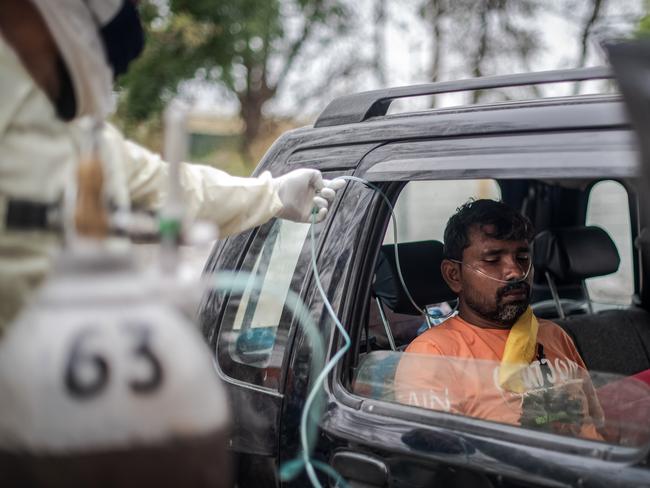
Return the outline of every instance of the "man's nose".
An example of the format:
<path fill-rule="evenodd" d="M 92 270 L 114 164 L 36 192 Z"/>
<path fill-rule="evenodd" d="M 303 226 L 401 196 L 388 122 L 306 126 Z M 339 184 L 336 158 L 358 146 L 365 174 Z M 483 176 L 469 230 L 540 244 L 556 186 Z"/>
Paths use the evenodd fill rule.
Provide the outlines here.
<path fill-rule="evenodd" d="M 514 256 L 502 258 L 504 259 L 504 270 L 503 268 L 504 277 L 503 279 L 507 281 L 514 280 L 519 280 L 523 278 L 526 272 L 518 261 Z"/>

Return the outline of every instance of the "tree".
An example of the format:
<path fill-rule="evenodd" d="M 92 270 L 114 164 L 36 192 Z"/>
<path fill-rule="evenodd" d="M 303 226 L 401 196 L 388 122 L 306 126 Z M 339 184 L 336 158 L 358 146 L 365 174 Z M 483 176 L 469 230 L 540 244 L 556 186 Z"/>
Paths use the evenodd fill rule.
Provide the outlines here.
<path fill-rule="evenodd" d="M 498 73 L 498 68 L 503 65 L 516 66 L 524 70 L 529 70 L 529 62 L 541 47 L 540 34 L 531 20 L 540 8 L 540 0 L 425 0 L 420 9 L 420 15 L 429 23 L 432 35 L 431 62 L 430 76 L 432 81 L 439 81 L 441 73 L 455 71 L 453 77 L 458 78 L 464 76 L 478 77 Z M 485 97 L 485 92 L 475 91 L 472 94 L 472 104 Z"/>
<path fill-rule="evenodd" d="M 590 35 L 602 12 L 604 7 L 605 0 L 592 0 L 590 5 L 589 14 L 585 22 L 584 22 L 580 37 L 580 46 L 581 46 L 579 58 L 577 65 L 579 67 L 585 66 L 587 58 L 588 48 L 588 42 L 590 38 Z"/>
<path fill-rule="evenodd" d="M 149 0 L 144 2 L 143 17 L 147 32 L 147 46 L 141 58 L 121 81 L 120 115 L 128 122 L 138 122 L 159 114 L 167 100 L 183 90 L 183 81 L 190 80 L 218 84 L 239 102 L 239 114 L 243 122 L 242 153 L 249 157 L 252 143 L 260 133 L 264 106 L 284 85 L 290 73 L 298 68 L 297 63 L 301 52 L 308 43 L 321 41 L 325 46 L 327 39 L 345 31 L 349 23 L 343 3 L 339 0 L 235 0 L 215 2 L 211 0 Z"/>
<path fill-rule="evenodd" d="M 650 37 L 650 0 L 645 0 L 645 15 L 641 18 L 637 32 L 638 37 L 646 37 L 644 38 Z"/>
<path fill-rule="evenodd" d="M 593 63 L 595 58 L 601 57 L 600 63 L 604 62 L 598 48 L 599 41 L 628 36 L 633 25 L 638 25 L 639 14 L 645 1 L 645 13 L 650 9 L 650 0 L 630 0 L 623 2 L 614 2 L 606 0 L 422 0 L 420 14 L 428 22 L 432 41 L 430 71 L 431 81 L 438 81 L 442 74 L 451 79 L 534 70 L 533 62 L 548 48 L 544 44 L 542 17 L 548 22 L 554 17 L 570 22 L 574 38 L 563 51 L 556 53 L 558 63 L 554 68 L 569 67 L 582 67 Z M 479 91 L 472 92 L 472 104 L 487 97 L 494 98 L 499 95 L 508 99 L 508 93 L 492 89 L 491 94 Z M 647 16 L 641 23 L 640 33 L 645 29 L 650 33 L 650 20 Z M 530 86 L 516 91 L 530 90 L 535 97 L 540 95 L 538 87 Z M 574 93 L 579 92 L 580 84 L 573 85 Z"/>
<path fill-rule="evenodd" d="M 624 2 L 620 2 L 608 0 L 563 0 L 560 14 L 575 19 L 578 29 L 576 33 L 577 58 L 575 63 L 575 67 L 583 67 L 589 64 L 589 58 L 601 58 L 600 64 L 605 62 L 602 50 L 598 45 L 612 39 L 628 38 L 645 10 L 647 13 L 648 2 L 644 0 L 631 0 Z M 614 84 L 610 82 L 602 82 L 603 89 L 614 89 Z M 575 83 L 573 93 L 577 94 L 580 90 L 580 83 Z"/>

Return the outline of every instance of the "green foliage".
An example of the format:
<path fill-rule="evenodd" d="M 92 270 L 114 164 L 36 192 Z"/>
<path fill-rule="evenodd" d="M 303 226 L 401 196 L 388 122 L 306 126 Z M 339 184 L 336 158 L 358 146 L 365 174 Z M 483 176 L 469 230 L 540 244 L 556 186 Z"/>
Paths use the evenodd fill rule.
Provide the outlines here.
<path fill-rule="evenodd" d="M 650 37 L 650 0 L 645 0 L 645 15 L 641 19 L 636 33 L 638 37 Z"/>
<path fill-rule="evenodd" d="M 183 81 L 190 80 L 219 84 L 240 102 L 240 117 L 243 121 L 242 153 L 250 155 L 250 148 L 262 129 L 264 104 L 276 94 L 291 71 L 296 68 L 296 61 L 305 44 L 309 43 L 323 25 L 330 33 L 343 32 L 350 21 L 341 0 L 197 0 L 145 0 L 139 3 L 147 39 L 144 53 L 130 68 L 129 72 L 119 80 L 119 103 L 117 116 L 121 126 L 131 129 L 151 126 L 169 100 L 178 93 Z"/>
<path fill-rule="evenodd" d="M 179 82 L 185 79 L 193 78 L 199 68 L 222 63 L 228 59 L 227 49 L 230 43 L 222 25 L 198 20 L 187 12 L 171 13 L 163 17 L 153 3 L 145 2 L 143 19 L 146 31 L 146 45 L 143 54 L 130 68 L 129 72 L 118 81 L 122 89 L 120 113 L 130 122 L 142 121 L 159 112 L 172 95 L 176 93 Z M 195 2 L 201 5 L 206 2 Z"/>
<path fill-rule="evenodd" d="M 168 11 L 160 7 L 161 1 L 148 0 L 141 2 L 141 10 L 146 30 L 147 42 L 142 57 L 132 65 L 128 74 L 120 79 L 122 114 L 130 121 L 141 121 L 159 112 L 169 98 L 176 93 L 180 82 L 189 79 L 220 83 L 240 99 L 249 93 L 260 91 L 265 101 L 274 94 L 283 79 L 283 73 L 291 68 L 296 55 L 316 25 L 333 22 L 337 26 L 343 25 L 345 11 L 338 2 L 321 0 L 298 0 L 281 2 L 277 0 L 235 0 L 215 2 L 211 0 L 169 0 Z M 302 25 L 302 32 L 290 38 L 285 25 L 287 12 Z M 268 67 L 272 61 L 280 68 L 272 80 Z"/>
<path fill-rule="evenodd" d="M 638 36 L 643 37 L 650 37 L 650 15 L 645 15 L 641 20 L 639 24 L 639 28 L 637 32 Z"/>

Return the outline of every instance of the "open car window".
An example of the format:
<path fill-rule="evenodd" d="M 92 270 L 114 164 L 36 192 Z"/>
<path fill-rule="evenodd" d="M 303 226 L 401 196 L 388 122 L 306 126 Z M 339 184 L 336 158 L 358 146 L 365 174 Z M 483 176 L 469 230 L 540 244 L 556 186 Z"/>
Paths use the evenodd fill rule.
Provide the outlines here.
<path fill-rule="evenodd" d="M 604 178 L 579 178 L 549 179 L 545 177 L 493 180 L 480 173 L 474 179 L 409 181 L 396 200 L 399 260 L 404 282 L 420 307 L 417 311 L 406 297 L 396 271 L 391 223 L 386 226 L 371 285 L 367 325 L 360 334 L 351 386 L 352 393 L 376 401 L 401 405 L 387 410 L 400 417 L 404 405 L 436 415 L 407 417 L 446 423 L 457 421 L 460 429 L 478 426 L 468 418 L 508 427 L 520 441 L 536 443 L 536 432 L 545 432 L 545 442 L 565 443 L 567 438 L 601 442 L 604 450 L 619 446 L 637 460 L 650 446 L 650 313 L 632 302 L 635 281 L 641 271 L 630 255 L 635 236 L 633 194 L 627 195 L 628 187 Z M 455 297 L 442 278 L 444 228 L 458 207 L 472 198 L 500 199 L 529 218 L 537 230 L 531 242 L 533 261 L 530 301 L 533 313 L 562 339 L 562 355 L 541 337 L 536 345 L 548 350 L 519 372 L 521 386 L 513 389 L 502 383 L 500 361 L 504 343 L 487 355 L 462 354 L 460 345 L 424 354 L 420 347 L 408 347 L 422 336 L 441 327 L 454 316 Z M 606 299 L 588 284 L 608 279 L 615 299 Z M 426 320 L 421 311 L 425 309 L 434 320 Z M 614 285 L 622 279 L 626 286 Z"/>
<path fill-rule="evenodd" d="M 385 351 L 375 351 L 363 356 L 353 384 L 353 392 L 364 397 L 517 426 L 533 430 L 639 448 L 650 444 L 650 385 L 646 376 L 629 377 L 608 373 L 588 372 L 571 360 L 554 358 L 547 361 L 536 361 L 514 373 L 520 379 L 519 384 L 511 377 L 509 383 L 503 383 L 500 373 L 504 367 L 498 362 L 436 355 Z"/>
<path fill-rule="evenodd" d="M 450 215 L 454 213 L 456 209 L 470 198 L 487 198 L 499 200 L 502 196 L 498 183 L 491 179 L 466 179 L 468 180 L 432 181 L 412 181 L 402 191 L 394 209 L 398 224 L 398 242 L 417 241 L 427 239 L 435 239 L 442 240 L 445 224 Z M 392 243 L 394 239 L 391 222 L 388 227 L 385 238 L 383 243 Z"/>

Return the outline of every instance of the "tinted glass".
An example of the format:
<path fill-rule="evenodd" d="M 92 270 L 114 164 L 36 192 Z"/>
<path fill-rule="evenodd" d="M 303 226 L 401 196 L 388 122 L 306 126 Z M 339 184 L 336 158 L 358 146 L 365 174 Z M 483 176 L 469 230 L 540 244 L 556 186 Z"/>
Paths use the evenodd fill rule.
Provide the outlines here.
<path fill-rule="evenodd" d="M 246 285 L 242 294 L 232 294 L 228 302 L 218 341 L 219 364 L 231 376 L 266 387 L 277 388 L 283 356 L 293 315 L 287 304 L 288 291 L 299 293 L 308 265 L 307 260 L 308 254 L 306 245 L 310 224 L 296 223 L 284 220 L 277 220 L 261 227 L 249 249 L 239 273 L 239 277 L 245 277 Z"/>
<path fill-rule="evenodd" d="M 633 280 L 632 243 L 629 202 L 627 192 L 624 186 L 618 182 L 609 180 L 600 182 L 593 186 L 590 192 L 586 218 L 586 225 L 594 225 L 603 228 L 610 236 L 616 245 L 621 259 L 618 271 L 610 275 L 588 279 L 586 282 L 590 297 L 594 302 L 614 304 L 630 304 L 634 288 Z"/>
<path fill-rule="evenodd" d="M 521 381 L 518 388 L 501 383 L 500 370 L 504 367 L 500 362 L 438 355 L 375 351 L 363 357 L 353 388 L 356 393 L 366 397 L 491 421 L 520 426 L 525 428 L 627 446 L 640 447 L 650 443 L 650 425 L 647 421 L 650 411 L 650 384 L 641 377 L 623 377 L 613 374 L 588 372 L 574 361 L 564 358 L 535 361 L 518 372 Z"/>

